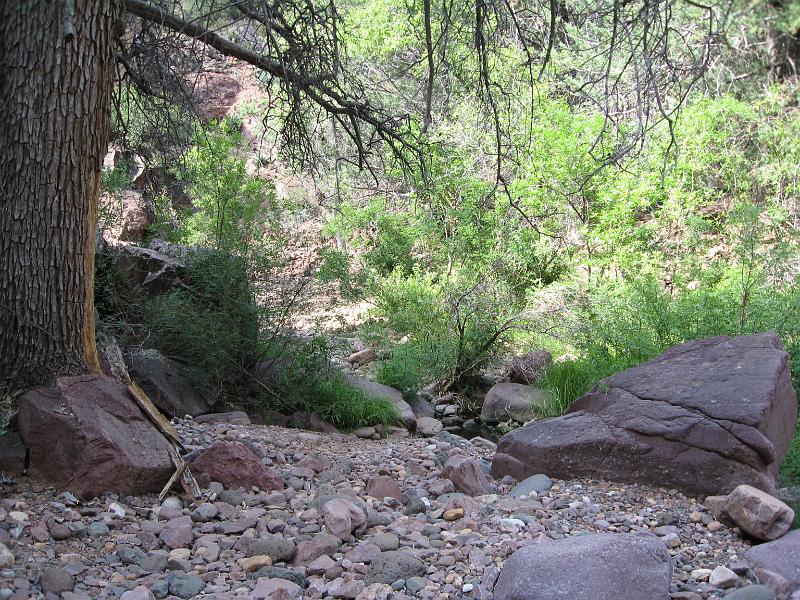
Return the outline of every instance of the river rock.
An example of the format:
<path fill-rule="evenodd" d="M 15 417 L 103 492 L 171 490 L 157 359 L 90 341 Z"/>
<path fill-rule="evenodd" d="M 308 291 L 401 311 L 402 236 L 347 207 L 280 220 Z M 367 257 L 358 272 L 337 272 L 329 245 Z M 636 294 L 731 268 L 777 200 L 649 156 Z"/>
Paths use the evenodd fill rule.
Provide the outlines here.
<path fill-rule="evenodd" d="M 371 562 L 365 575 L 365 585 L 369 586 L 375 583 L 391 584 L 399 580 L 424 575 L 426 571 L 425 563 L 409 553 L 401 551 L 387 551 L 380 554 Z"/>
<path fill-rule="evenodd" d="M 775 476 L 791 442 L 797 417 L 797 399 L 791 384 L 788 357 L 776 335 L 766 333 L 733 338 L 722 336 L 689 342 L 674 347 L 652 360 L 605 379 L 596 389 L 577 400 L 563 416 L 529 424 L 502 437 L 492 463 L 492 473 L 498 478 L 508 474 L 518 479 L 542 471 L 559 478 L 585 477 L 632 483 L 649 483 L 707 495 L 727 493 L 742 482 L 775 494 Z"/>
<path fill-rule="evenodd" d="M 230 489 L 243 488 L 249 490 L 251 486 L 257 486 L 262 490 L 281 490 L 285 487 L 280 473 L 263 465 L 257 455 L 245 444 L 222 441 L 216 442 L 191 463 L 191 470 L 200 485 L 206 486 L 212 481 L 218 482 Z"/>
<path fill-rule="evenodd" d="M 786 504 L 774 497 L 749 485 L 739 485 L 728 495 L 725 508 L 725 514 L 746 533 L 760 540 L 774 540 L 784 535 L 789 529 L 794 519 L 794 511 Z"/>
<path fill-rule="evenodd" d="M 672 561 L 663 542 L 653 535 L 631 534 L 598 534 L 572 537 L 556 542 L 530 545 L 516 551 L 506 563 L 494 589 L 494 600 L 549 600 L 562 597 L 577 600 L 668 600 L 672 567 Z"/>
<path fill-rule="evenodd" d="M 472 496 L 476 496 L 491 493 L 492 489 L 478 462 L 472 458 L 455 452 L 446 462 L 442 471 L 442 475 L 452 481 L 456 488 L 465 494 Z"/>

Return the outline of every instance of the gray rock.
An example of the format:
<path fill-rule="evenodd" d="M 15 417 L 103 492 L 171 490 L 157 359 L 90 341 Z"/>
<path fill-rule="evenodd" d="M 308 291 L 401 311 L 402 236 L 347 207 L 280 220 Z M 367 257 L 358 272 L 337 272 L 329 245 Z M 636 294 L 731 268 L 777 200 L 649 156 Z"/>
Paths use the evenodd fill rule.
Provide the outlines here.
<path fill-rule="evenodd" d="M 14 554 L 0 541 L 0 568 L 9 568 L 13 566 L 15 561 Z"/>
<path fill-rule="evenodd" d="M 425 416 L 417 419 L 416 424 L 416 432 L 423 437 L 432 437 L 443 431 L 443 426 L 440 421 L 432 417 Z"/>
<path fill-rule="evenodd" d="M 375 534 L 369 541 L 379 547 L 383 551 L 390 551 L 397 550 L 400 545 L 400 541 L 397 535 L 390 532 Z"/>
<path fill-rule="evenodd" d="M 542 408 L 551 401 L 551 394 L 547 391 L 530 386 L 517 383 L 501 382 L 494 385 L 486 395 L 481 412 L 481 418 L 484 422 L 491 423 L 503 422 L 510 419 L 522 423 L 532 420 L 542 412 Z"/>
<path fill-rule="evenodd" d="M 665 545 L 656 536 L 633 534 L 598 534 L 573 537 L 555 542 L 530 545 L 516 551 L 506 563 L 494 589 L 495 600 L 548 600 L 561 597 L 579 600 L 668 600 L 672 570 L 672 562 Z"/>
<path fill-rule="evenodd" d="M 738 590 L 724 597 L 728 600 L 775 600 L 775 596 L 771 589 L 764 585 L 749 585 Z"/>
<path fill-rule="evenodd" d="M 764 569 L 774 572 L 786 579 L 790 588 L 790 592 L 794 592 L 800 589 L 800 530 L 794 530 L 776 540 L 751 547 L 743 556 L 753 568 Z"/>
<path fill-rule="evenodd" d="M 215 518 L 219 512 L 217 508 L 212 502 L 205 502 L 199 505 L 191 514 L 192 520 L 199 522 L 206 522 Z"/>
<path fill-rule="evenodd" d="M 307 585 L 306 578 L 300 573 L 291 569 L 273 566 L 268 566 L 260 569 L 253 574 L 253 577 L 258 578 L 273 578 L 284 579 L 292 582 L 304 589 Z"/>
<path fill-rule="evenodd" d="M 94 538 L 103 537 L 109 535 L 110 531 L 108 527 L 105 523 L 99 522 L 92 522 L 87 526 L 86 530 L 89 537 Z"/>
<path fill-rule="evenodd" d="M 46 567 L 41 574 L 41 582 L 42 590 L 46 593 L 60 594 L 62 592 L 73 590 L 75 583 L 73 577 L 65 569 L 53 567 Z"/>
<path fill-rule="evenodd" d="M 513 497 L 518 497 L 525 496 L 533 492 L 540 494 L 549 490 L 553 484 L 552 480 L 544 474 L 537 474 L 529 477 L 515 486 L 509 494 Z"/>
<path fill-rule="evenodd" d="M 390 551 L 380 553 L 369 566 L 365 575 L 365 585 L 369 586 L 375 583 L 383 583 L 389 585 L 400 579 L 407 579 L 414 576 L 423 576 L 426 571 L 425 563 L 411 554 L 401 551 Z"/>
<path fill-rule="evenodd" d="M 149 349 L 130 355 L 126 361 L 131 378 L 135 380 L 161 412 L 170 417 L 183 417 L 187 415 L 195 416 L 209 411 L 213 404 L 214 400 L 206 397 L 195 389 L 188 379 L 182 367 L 170 359 L 165 357 L 156 350 Z"/>
<path fill-rule="evenodd" d="M 169 593 L 169 582 L 166 580 L 160 580 L 150 584 L 150 589 L 153 594 L 156 598 L 161 599 L 165 598 Z"/>
<path fill-rule="evenodd" d="M 280 562 L 288 562 L 294 554 L 296 549 L 296 545 L 294 541 L 283 537 L 279 535 L 265 535 L 250 544 L 247 551 L 247 556 L 267 555 L 272 559 L 273 563 Z"/>
<path fill-rule="evenodd" d="M 205 582 L 197 574 L 191 573 L 185 573 L 181 571 L 172 571 L 167 574 L 166 580 L 169 586 L 169 593 L 178 597 L 186 599 L 192 598 L 196 596 L 202 591 L 205 586 Z"/>
<path fill-rule="evenodd" d="M 415 576 L 407 579 L 405 583 L 406 591 L 411 594 L 416 594 L 426 587 L 427 583 L 427 579 L 423 577 Z"/>
<path fill-rule="evenodd" d="M 153 600 L 155 597 L 153 593 L 146 587 L 142 585 L 135 588 L 131 590 L 125 592 L 121 595 L 120 600 Z"/>
<path fill-rule="evenodd" d="M 364 439 L 371 439 L 376 435 L 376 431 L 374 427 L 369 426 L 363 427 L 356 429 L 352 432 L 356 437 Z"/>

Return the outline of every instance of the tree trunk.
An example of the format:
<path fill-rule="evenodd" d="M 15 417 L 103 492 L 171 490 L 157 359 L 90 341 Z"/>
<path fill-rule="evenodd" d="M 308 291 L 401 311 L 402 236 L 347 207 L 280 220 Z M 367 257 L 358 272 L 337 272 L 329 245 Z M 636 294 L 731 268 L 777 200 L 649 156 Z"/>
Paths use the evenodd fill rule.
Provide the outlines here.
<path fill-rule="evenodd" d="M 94 337 L 93 287 L 96 221 L 100 170 L 107 143 L 108 120 L 114 62 L 114 40 L 119 34 L 121 7 L 119 0 L 0 1 L 0 202 L 0 389 L 17 390 L 34 385 L 44 385 L 60 374 L 99 370 Z"/>

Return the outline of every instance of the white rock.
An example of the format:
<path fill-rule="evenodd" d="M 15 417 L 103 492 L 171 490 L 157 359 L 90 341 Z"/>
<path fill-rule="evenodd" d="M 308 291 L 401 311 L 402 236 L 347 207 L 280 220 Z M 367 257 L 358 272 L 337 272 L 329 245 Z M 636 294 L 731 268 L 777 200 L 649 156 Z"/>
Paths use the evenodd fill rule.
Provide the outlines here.
<path fill-rule="evenodd" d="M 725 589 L 735 586 L 738 580 L 738 576 L 731 570 L 724 566 L 720 565 L 715 568 L 711 573 L 708 580 L 710 584 L 718 588 Z"/>

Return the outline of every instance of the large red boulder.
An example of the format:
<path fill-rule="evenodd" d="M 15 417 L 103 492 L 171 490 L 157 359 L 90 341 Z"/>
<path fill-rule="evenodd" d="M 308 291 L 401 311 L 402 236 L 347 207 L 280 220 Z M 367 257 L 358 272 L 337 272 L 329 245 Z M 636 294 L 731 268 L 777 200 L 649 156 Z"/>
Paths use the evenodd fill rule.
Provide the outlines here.
<path fill-rule="evenodd" d="M 125 385 L 107 376 L 93 374 L 59 378 L 54 387 L 41 388 L 27 393 L 21 398 L 19 412 L 19 428 L 21 436 L 30 449 L 30 475 L 71 491 L 82 498 L 91 498 L 107 491 L 136 495 L 160 491 L 174 470 L 168 451 L 169 444 L 143 413 Z"/>
<path fill-rule="evenodd" d="M 281 490 L 285 487 L 280 473 L 263 465 L 253 450 L 244 444 L 224 441 L 214 443 L 191 463 L 191 470 L 199 484 L 205 486 L 214 480 L 229 489 L 237 489 L 242 488 L 249 490 L 251 486 L 256 486 L 261 490 Z"/>
<path fill-rule="evenodd" d="M 564 416 L 530 424 L 501 438 L 491 469 L 496 478 L 508 474 L 520 479 L 541 471 L 558 478 L 588 477 L 623 482 L 654 484 L 706 495 L 725 494 L 741 484 L 748 484 L 774 495 L 776 474 L 790 444 L 797 419 L 797 398 L 791 384 L 788 357 L 775 334 L 760 334 L 733 338 L 721 336 L 677 345 L 653 360 L 608 378 L 589 393 L 578 399 Z"/>

